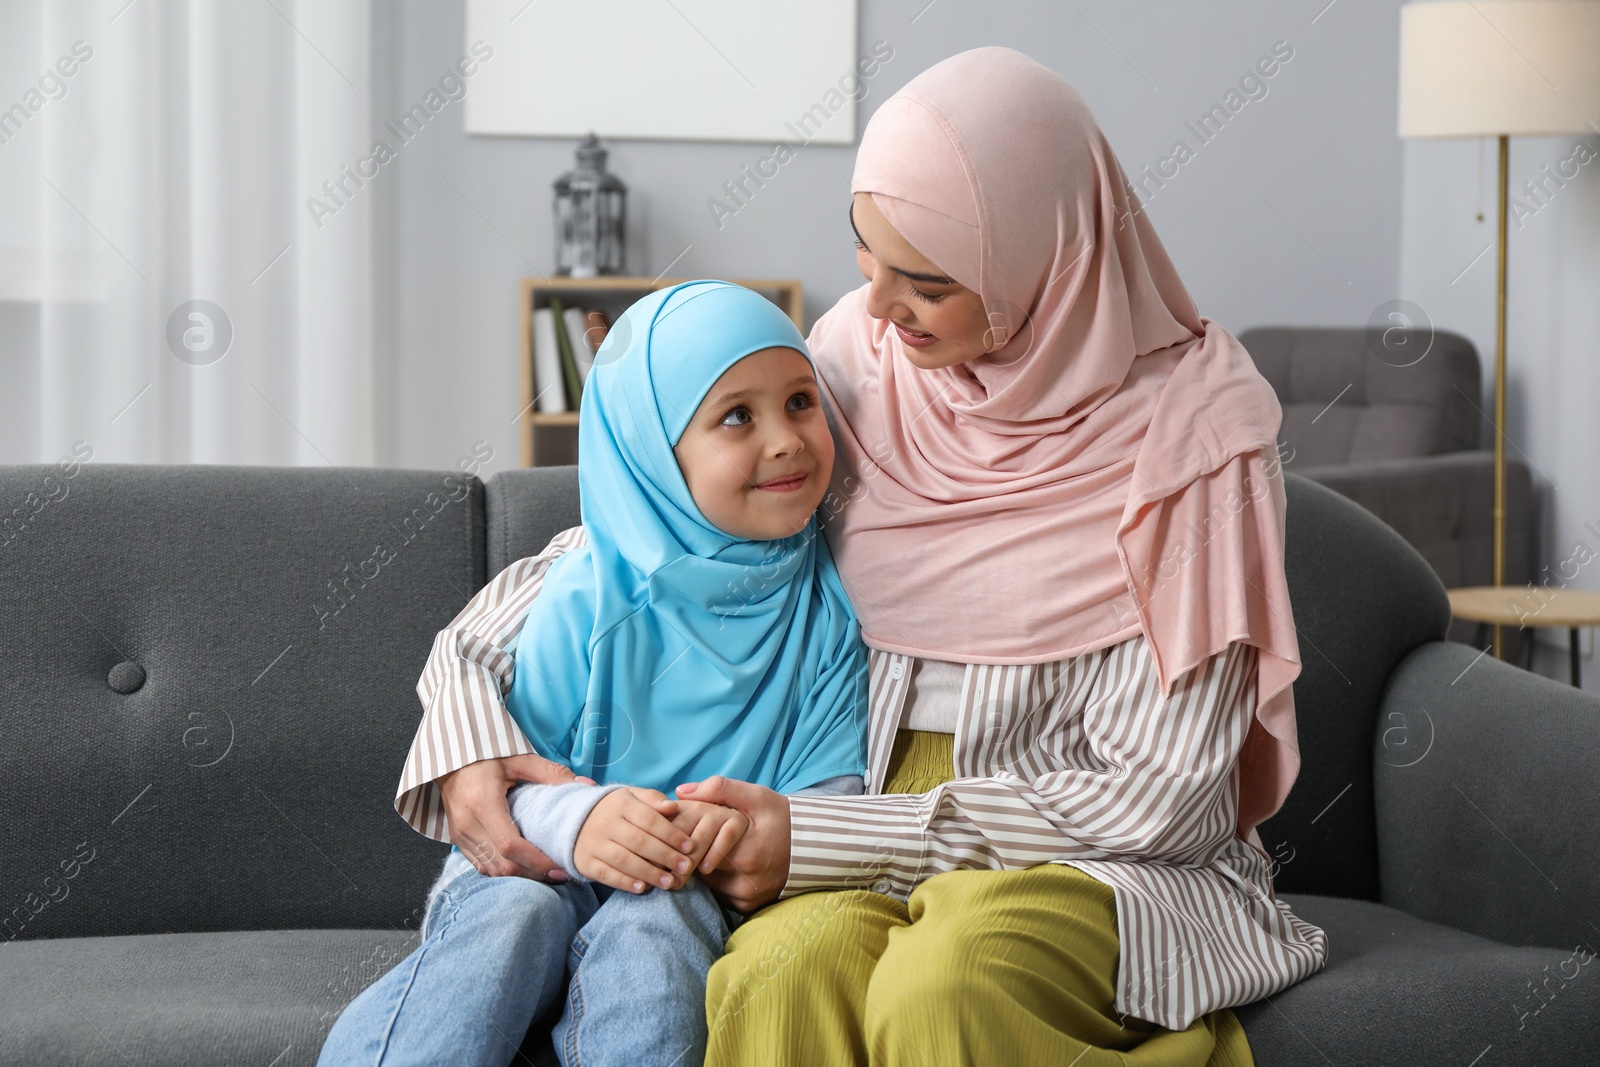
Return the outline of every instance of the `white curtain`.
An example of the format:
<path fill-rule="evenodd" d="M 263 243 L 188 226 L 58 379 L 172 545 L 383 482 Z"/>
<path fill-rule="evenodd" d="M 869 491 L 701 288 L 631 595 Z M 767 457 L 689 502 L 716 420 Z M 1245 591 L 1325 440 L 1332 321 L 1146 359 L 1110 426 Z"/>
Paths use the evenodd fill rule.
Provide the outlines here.
<path fill-rule="evenodd" d="M 371 243 L 372 192 L 345 176 L 370 147 L 370 0 L 105 0 L 95 3 L 7 0 L 0 4 L 0 364 L 0 462 L 52 462 L 84 441 L 95 461 L 368 465 L 374 461 Z M 314 197 L 338 211 L 314 218 L 306 203 Z"/>

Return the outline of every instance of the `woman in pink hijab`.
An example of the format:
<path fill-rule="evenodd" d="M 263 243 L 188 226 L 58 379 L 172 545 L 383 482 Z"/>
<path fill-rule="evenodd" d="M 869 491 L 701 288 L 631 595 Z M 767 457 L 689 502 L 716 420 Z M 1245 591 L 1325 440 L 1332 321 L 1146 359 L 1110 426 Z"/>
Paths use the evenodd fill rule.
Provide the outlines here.
<path fill-rule="evenodd" d="M 1016 51 L 983 47 L 936 64 L 879 107 L 861 139 L 850 207 L 864 284 L 820 318 L 809 339 L 838 441 L 835 481 L 823 505 L 825 530 L 870 651 L 871 703 L 867 795 L 790 797 L 721 776 L 679 786 L 678 795 L 740 808 L 751 826 L 707 883 L 748 917 L 711 973 L 707 1007 L 712 1066 L 865 1064 L 1249 1064 L 1248 1042 L 1229 1008 L 1271 995 L 1323 966 L 1327 938 L 1277 900 L 1255 826 L 1278 810 L 1299 768 L 1291 687 L 1301 665 L 1283 567 L 1284 495 L 1276 448 L 1280 408 L 1235 337 L 1198 313 L 1083 99 L 1060 77 Z M 505 792 L 516 780 L 564 781 L 572 772 L 539 758 L 486 700 L 473 719 L 466 700 L 429 706 L 420 729 L 446 756 L 408 768 L 396 808 L 429 836 L 456 841 L 482 873 L 561 878 L 510 822 Z"/>
<path fill-rule="evenodd" d="M 1014 50 L 983 47 L 936 64 L 883 104 L 868 124 L 857 156 L 851 213 L 865 285 L 841 299 L 809 336 L 840 443 L 825 529 L 873 659 L 868 796 L 788 797 L 721 777 L 681 786 L 678 794 L 741 808 L 753 826 L 710 883 L 743 912 L 768 904 L 735 932 L 709 983 L 710 1064 L 1066 1064 L 1100 1048 L 1129 1063 L 1249 1064 L 1249 1046 L 1228 1007 L 1270 995 L 1320 968 L 1326 937 L 1277 901 L 1255 826 L 1279 808 L 1299 768 L 1291 685 L 1301 666 L 1283 567 L 1284 498 L 1275 442 L 1281 409 L 1235 337 L 1198 313 L 1083 99 L 1059 76 Z"/>

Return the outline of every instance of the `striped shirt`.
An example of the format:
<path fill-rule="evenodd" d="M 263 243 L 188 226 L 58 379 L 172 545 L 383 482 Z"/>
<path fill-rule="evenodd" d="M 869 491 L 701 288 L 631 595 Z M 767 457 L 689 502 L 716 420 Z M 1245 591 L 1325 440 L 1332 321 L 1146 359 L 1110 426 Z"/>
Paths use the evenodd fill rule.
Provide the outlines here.
<path fill-rule="evenodd" d="M 1236 642 L 1177 679 L 1163 699 L 1147 642 L 1138 635 L 1117 644 L 1057 662 L 1015 665 L 966 664 L 955 724 L 953 780 L 921 795 L 792 797 L 790 874 L 779 899 L 819 889 L 867 888 L 905 900 L 916 885 L 935 874 L 962 868 L 1021 869 L 1044 863 L 1068 863 L 1110 886 L 1116 896 L 1121 954 L 1115 1006 L 1123 1014 L 1180 1030 L 1210 1010 L 1259 1000 L 1317 971 L 1326 959 L 1326 936 L 1273 897 L 1268 859 L 1236 835 L 1237 758 L 1255 711 L 1255 651 Z M 586 540 L 581 526 L 558 535 L 541 554 L 511 565 L 483 589 L 437 638 L 417 689 L 425 711 L 402 775 L 395 807 L 410 825 L 432 839 L 450 840 L 436 779 L 471 762 L 533 751 L 502 704 L 511 684 L 515 638 L 551 562 Z M 903 723 L 914 659 L 871 649 L 867 794 L 881 792 L 895 735 Z"/>

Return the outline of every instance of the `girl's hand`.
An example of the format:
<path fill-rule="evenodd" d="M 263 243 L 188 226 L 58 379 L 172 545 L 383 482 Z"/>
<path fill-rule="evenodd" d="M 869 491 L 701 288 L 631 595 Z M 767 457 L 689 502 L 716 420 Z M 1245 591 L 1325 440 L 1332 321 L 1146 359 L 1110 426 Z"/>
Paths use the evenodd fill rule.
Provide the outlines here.
<path fill-rule="evenodd" d="M 574 864 L 584 877 L 637 895 L 654 886 L 673 890 L 686 882 L 693 868 L 694 841 L 661 813 L 662 802 L 672 803 L 657 791 L 625 786 L 608 793 L 588 814 L 574 847 Z"/>
<path fill-rule="evenodd" d="M 788 798 L 770 789 L 717 775 L 700 782 L 681 785 L 675 791 L 683 798 L 709 802 L 736 809 L 749 820 L 749 827 L 728 855 L 718 863 L 716 869 L 701 877 L 714 892 L 737 911 L 747 914 L 777 898 L 787 880 L 790 860 L 790 820 Z"/>
<path fill-rule="evenodd" d="M 717 866 L 725 861 L 733 848 L 748 830 L 749 820 L 743 813 L 733 808 L 702 801 L 679 800 L 680 813 L 673 821 L 675 825 L 689 833 L 695 847 L 690 856 L 702 876 L 710 874 Z"/>
<path fill-rule="evenodd" d="M 437 779 L 452 841 L 483 876 L 518 876 L 537 881 L 564 881 L 568 875 L 521 835 L 511 815 L 507 793 L 521 781 L 557 785 L 576 780 L 594 784 L 591 778 L 576 776 L 570 768 L 532 754 L 475 761 Z"/>

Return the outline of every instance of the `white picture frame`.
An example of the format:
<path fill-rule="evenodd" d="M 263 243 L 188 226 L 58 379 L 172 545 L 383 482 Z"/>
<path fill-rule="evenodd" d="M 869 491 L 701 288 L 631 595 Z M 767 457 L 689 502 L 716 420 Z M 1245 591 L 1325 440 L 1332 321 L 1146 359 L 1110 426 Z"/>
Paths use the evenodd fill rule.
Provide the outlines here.
<path fill-rule="evenodd" d="M 470 134 L 574 139 L 593 131 L 606 140 L 627 138 L 776 143 L 854 144 L 856 133 L 855 101 L 864 90 L 857 56 L 857 0 L 466 0 L 466 45 L 493 49 L 470 80 L 464 104 L 465 129 Z"/>

